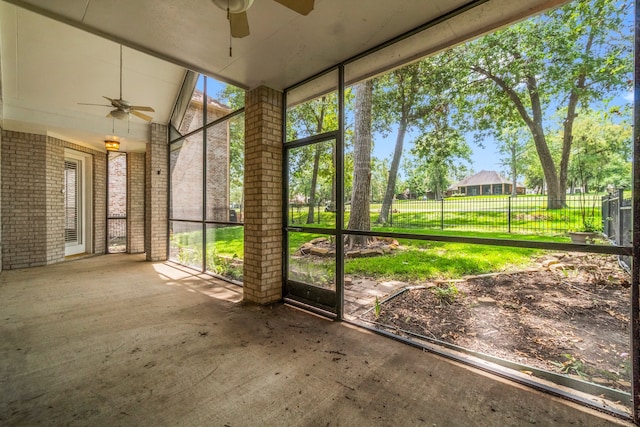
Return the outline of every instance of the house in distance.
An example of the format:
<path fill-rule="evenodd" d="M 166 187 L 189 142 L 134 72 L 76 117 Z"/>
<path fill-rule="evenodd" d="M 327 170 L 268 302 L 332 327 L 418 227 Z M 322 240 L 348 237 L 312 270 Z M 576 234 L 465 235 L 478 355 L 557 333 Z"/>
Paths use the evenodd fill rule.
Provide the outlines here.
<path fill-rule="evenodd" d="M 504 178 L 497 171 L 485 171 L 483 170 L 452 185 L 447 189 L 446 196 L 457 194 L 468 196 L 491 195 L 507 195 L 511 194 L 512 188 L 512 182 Z M 525 186 L 516 182 L 516 195 L 525 194 L 526 190 Z"/>

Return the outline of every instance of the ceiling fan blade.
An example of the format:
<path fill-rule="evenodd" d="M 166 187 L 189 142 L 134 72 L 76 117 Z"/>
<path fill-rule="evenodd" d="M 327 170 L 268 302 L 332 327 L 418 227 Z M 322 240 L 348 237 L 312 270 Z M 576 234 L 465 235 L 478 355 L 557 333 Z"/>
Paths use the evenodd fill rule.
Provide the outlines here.
<path fill-rule="evenodd" d="M 155 111 L 152 107 L 144 106 L 132 106 L 131 105 L 130 110 L 144 111 L 155 112 Z"/>
<path fill-rule="evenodd" d="M 231 36 L 235 38 L 242 38 L 248 36 L 250 33 L 248 20 L 246 11 L 239 13 L 230 13 L 229 17 L 231 32 Z"/>
<path fill-rule="evenodd" d="M 114 99 L 110 98 L 106 96 L 103 96 L 103 98 L 104 98 L 110 101 L 110 102 L 114 102 Z"/>
<path fill-rule="evenodd" d="M 296 12 L 303 15 L 308 15 L 314 8 L 314 0 L 273 0 L 278 3 Z"/>
<path fill-rule="evenodd" d="M 108 118 L 113 118 L 112 114 L 111 113 L 110 111 L 105 117 Z"/>
<path fill-rule="evenodd" d="M 153 118 L 149 116 L 144 114 L 137 111 L 133 111 L 132 109 L 131 114 L 132 114 L 139 118 L 150 122 L 151 120 L 152 122 Z"/>
<path fill-rule="evenodd" d="M 111 105 L 103 104 L 85 103 L 78 103 L 78 105 L 83 105 L 94 106 L 111 107 Z"/>

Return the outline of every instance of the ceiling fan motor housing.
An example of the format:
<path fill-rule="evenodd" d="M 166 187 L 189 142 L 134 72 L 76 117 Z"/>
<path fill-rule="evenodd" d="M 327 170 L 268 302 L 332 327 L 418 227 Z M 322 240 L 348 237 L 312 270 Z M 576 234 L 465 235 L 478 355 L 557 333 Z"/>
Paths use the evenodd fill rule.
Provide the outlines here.
<path fill-rule="evenodd" d="M 211 0 L 215 5 L 221 9 L 226 11 L 228 9 L 230 13 L 240 13 L 244 12 L 250 8 L 254 0 Z"/>

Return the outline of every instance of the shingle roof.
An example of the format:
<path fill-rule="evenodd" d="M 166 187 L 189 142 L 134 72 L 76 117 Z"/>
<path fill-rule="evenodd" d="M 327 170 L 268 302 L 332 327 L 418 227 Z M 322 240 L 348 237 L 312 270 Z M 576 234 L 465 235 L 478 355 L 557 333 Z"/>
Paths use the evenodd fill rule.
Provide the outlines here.
<path fill-rule="evenodd" d="M 497 172 L 493 171 L 487 171 L 483 170 L 454 184 L 449 187 L 449 190 L 455 191 L 462 187 L 483 185 L 496 184 L 511 184 L 511 181 L 504 178 Z M 520 183 L 516 183 L 516 187 L 525 187 Z"/>

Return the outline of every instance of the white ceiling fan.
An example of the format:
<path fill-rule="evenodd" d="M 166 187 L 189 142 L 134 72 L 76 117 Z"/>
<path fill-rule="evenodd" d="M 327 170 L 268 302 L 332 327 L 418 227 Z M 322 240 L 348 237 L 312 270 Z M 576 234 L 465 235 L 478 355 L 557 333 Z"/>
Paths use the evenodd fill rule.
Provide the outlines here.
<path fill-rule="evenodd" d="M 216 6 L 223 10 L 227 11 L 227 18 L 230 23 L 231 33 L 231 37 L 236 38 L 241 38 L 250 35 L 247 11 L 252 5 L 254 0 L 211 0 Z M 300 14 L 305 15 L 309 14 L 314 9 L 314 0 L 272 0 Z"/>
<path fill-rule="evenodd" d="M 122 120 L 127 119 L 132 115 L 149 122 L 153 119 L 151 116 L 141 113 L 140 111 L 155 112 L 154 108 L 147 106 L 139 106 L 133 105 L 128 101 L 123 99 L 122 94 L 122 45 L 120 45 L 120 93 L 119 98 L 116 99 L 105 96 L 102 97 L 108 100 L 111 104 L 102 104 L 78 103 L 81 105 L 89 105 L 96 106 L 113 107 L 114 109 L 108 113 L 106 117 Z"/>

